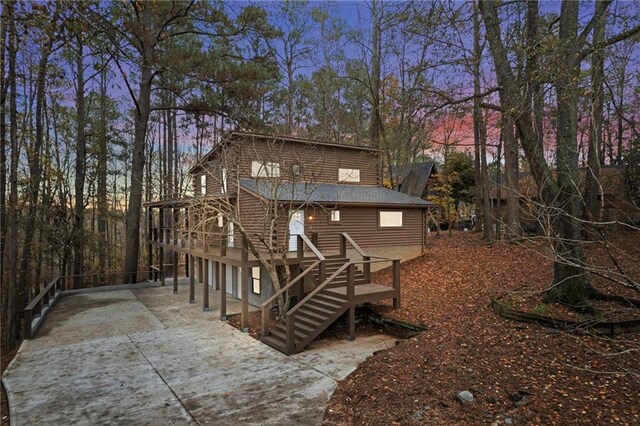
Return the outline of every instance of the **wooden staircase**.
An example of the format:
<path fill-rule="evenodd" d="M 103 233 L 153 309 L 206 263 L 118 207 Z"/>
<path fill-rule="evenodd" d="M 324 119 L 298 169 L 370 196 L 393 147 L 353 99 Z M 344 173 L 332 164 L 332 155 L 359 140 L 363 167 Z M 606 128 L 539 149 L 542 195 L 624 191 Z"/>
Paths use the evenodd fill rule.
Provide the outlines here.
<path fill-rule="evenodd" d="M 298 353 L 333 323 L 345 312 L 349 309 L 349 304 L 346 297 L 341 297 L 331 293 L 326 290 L 321 290 L 311 298 L 302 306 L 297 310 L 295 316 L 292 320 L 293 323 L 294 337 L 292 346 L 287 344 L 287 323 L 281 323 L 269 331 L 269 335 L 261 338 L 263 342 L 283 353 L 287 354 Z"/>
<path fill-rule="evenodd" d="M 341 255 L 325 257 L 304 234 L 298 236 L 298 255 L 300 272 L 278 292 L 262 304 L 262 341 L 275 349 L 288 355 L 297 353 L 301 351 L 347 311 L 349 338 L 355 338 L 355 306 L 361 299 L 356 298 L 356 286 L 370 284 L 370 262 L 393 262 L 394 272 L 394 286 L 378 294 L 385 293 L 385 298 L 394 297 L 394 306 L 399 305 L 399 260 L 380 258 L 372 261 L 370 256 L 366 255 L 347 234 L 343 232 Z M 270 307 L 286 290 L 297 296 L 297 303 L 283 315 L 283 321 L 270 329 Z M 346 255 L 346 245 L 348 241 L 362 256 L 363 262 L 353 262 Z M 303 258 L 303 245 L 306 245 L 313 253 L 315 258 Z M 315 284 L 310 292 L 305 294 L 305 282 Z M 362 265 L 362 270 L 356 267 L 356 263 Z"/>

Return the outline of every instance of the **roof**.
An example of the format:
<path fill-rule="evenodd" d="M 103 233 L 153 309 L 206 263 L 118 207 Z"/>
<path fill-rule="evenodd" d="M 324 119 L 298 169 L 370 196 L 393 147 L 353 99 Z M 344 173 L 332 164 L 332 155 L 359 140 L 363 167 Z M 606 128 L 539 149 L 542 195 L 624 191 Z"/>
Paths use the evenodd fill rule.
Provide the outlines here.
<path fill-rule="evenodd" d="M 292 136 L 270 135 L 246 132 L 232 131 L 217 144 L 199 160 L 197 164 L 190 169 L 188 173 L 194 173 L 203 163 L 207 162 L 214 153 L 222 147 L 235 140 L 244 140 L 248 139 L 278 142 L 289 142 L 305 144 L 315 146 L 325 146 L 346 149 L 365 151 L 376 153 L 380 151 L 376 148 L 363 146 L 361 145 L 350 145 L 318 140 L 301 138 Z"/>
<path fill-rule="evenodd" d="M 425 162 L 421 163 L 417 163 L 411 166 L 404 167 L 405 175 L 400 182 L 399 190 L 403 193 L 418 197 L 422 196 L 429 177 L 435 170 L 435 163 L 431 162 Z"/>
<path fill-rule="evenodd" d="M 602 187 L 603 194 L 611 196 L 625 197 L 625 190 L 626 186 L 625 177 L 625 169 L 624 165 L 607 165 L 601 166 L 599 182 Z M 537 186 L 532 175 L 528 172 L 519 172 L 518 177 L 519 193 L 521 197 L 536 199 L 539 196 Z M 498 185 L 496 185 L 496 176 L 489 176 L 489 192 L 490 198 L 497 199 L 497 186 L 500 186 L 501 190 L 500 199 L 507 199 L 506 178 L 504 172 L 502 172 L 498 181 Z M 583 192 L 586 178 L 587 168 L 581 167 L 579 171 L 579 190 Z M 552 171 L 553 176 L 556 177 L 556 172 Z"/>
<path fill-rule="evenodd" d="M 271 180 L 240 179 L 240 186 L 245 189 L 261 197 L 268 199 L 276 199 L 282 201 L 318 204 L 377 205 L 383 206 L 426 207 L 434 205 L 422 199 L 385 188 L 369 186 L 322 183 L 288 182 L 281 182 L 276 187 Z"/>

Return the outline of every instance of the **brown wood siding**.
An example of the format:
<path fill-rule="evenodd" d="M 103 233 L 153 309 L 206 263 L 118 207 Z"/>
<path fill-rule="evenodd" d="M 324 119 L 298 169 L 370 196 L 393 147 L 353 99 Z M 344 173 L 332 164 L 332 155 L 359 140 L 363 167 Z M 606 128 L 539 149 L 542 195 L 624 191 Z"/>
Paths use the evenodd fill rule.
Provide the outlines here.
<path fill-rule="evenodd" d="M 343 207 L 338 209 L 341 213 L 341 221 L 338 225 L 329 222 L 329 209 L 311 208 L 307 209 L 305 221 L 305 233 L 310 236 L 312 232 L 318 232 L 318 244 L 320 250 L 339 250 L 340 233 L 347 232 L 360 247 L 372 247 L 421 245 L 423 241 L 423 209 L 404 209 L 365 207 Z M 378 214 L 379 210 L 403 211 L 403 228 L 378 228 Z M 309 215 L 314 215 L 313 221 L 308 220 Z"/>
<path fill-rule="evenodd" d="M 360 169 L 360 185 L 380 186 L 382 182 L 378 165 L 378 156 L 375 152 L 345 148 L 325 146 L 319 146 L 290 142 L 277 142 L 271 143 L 264 140 L 234 140 L 223 153 L 224 158 L 219 154 L 215 155 L 204 166 L 207 176 L 207 194 L 215 194 L 220 192 L 221 186 L 221 170 L 223 164 L 227 166 L 229 191 L 234 191 L 233 180 L 237 178 L 251 178 L 251 167 L 252 161 L 278 163 L 280 167 L 280 174 L 282 179 L 293 180 L 292 165 L 301 165 L 301 176 L 295 179 L 299 181 L 338 183 L 338 168 Z M 202 169 L 196 174 L 202 174 Z M 359 184 L 351 182 L 348 184 Z"/>
<path fill-rule="evenodd" d="M 269 225 L 268 221 L 269 207 L 266 202 L 244 191 L 240 191 L 239 196 L 239 218 L 249 236 L 256 245 L 261 249 L 260 237 L 269 238 Z M 283 206 L 279 215 L 281 219 L 276 225 L 274 242 L 281 247 L 286 247 L 285 241 L 286 233 L 288 226 L 288 214 Z M 241 236 L 237 229 L 234 233 L 238 245 L 241 240 Z"/>

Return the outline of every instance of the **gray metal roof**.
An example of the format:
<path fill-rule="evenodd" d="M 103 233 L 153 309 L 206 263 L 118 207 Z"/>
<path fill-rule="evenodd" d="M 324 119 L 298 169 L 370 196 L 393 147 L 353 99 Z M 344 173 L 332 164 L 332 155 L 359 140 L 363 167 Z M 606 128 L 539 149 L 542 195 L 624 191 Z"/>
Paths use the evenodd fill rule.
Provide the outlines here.
<path fill-rule="evenodd" d="M 404 193 L 415 196 L 422 196 L 429 177 L 435 169 L 435 164 L 432 162 L 425 162 L 423 163 L 418 163 L 408 167 L 405 175 L 400 184 L 399 190 Z"/>
<path fill-rule="evenodd" d="M 300 182 L 296 183 L 286 182 L 280 182 L 276 185 L 269 179 L 254 180 L 250 179 L 240 179 L 240 186 L 264 198 L 303 203 L 328 204 L 365 204 L 427 207 L 433 204 L 422 199 L 385 188 L 368 186 L 321 183 L 310 183 Z"/>

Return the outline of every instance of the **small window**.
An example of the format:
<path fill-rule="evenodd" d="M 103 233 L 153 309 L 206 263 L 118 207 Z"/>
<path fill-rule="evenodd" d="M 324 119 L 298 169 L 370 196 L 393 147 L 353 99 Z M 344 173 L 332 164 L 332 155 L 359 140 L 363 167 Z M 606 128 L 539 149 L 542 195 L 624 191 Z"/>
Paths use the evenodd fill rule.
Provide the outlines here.
<path fill-rule="evenodd" d="M 339 182 L 360 182 L 360 170 L 358 169 L 353 169 L 339 168 L 339 172 L 338 179 Z"/>
<path fill-rule="evenodd" d="M 222 228 L 224 225 L 224 219 L 222 214 L 220 212 L 217 217 L 217 223 L 219 228 Z"/>
<path fill-rule="evenodd" d="M 198 193 L 201 195 L 205 195 L 206 193 L 206 176 L 207 175 L 203 174 L 199 176 L 199 184 Z"/>
<path fill-rule="evenodd" d="M 226 193 L 227 191 L 227 170 L 226 168 L 222 168 L 221 171 L 221 176 L 222 180 L 221 191 L 222 193 Z"/>
<path fill-rule="evenodd" d="M 234 223 L 230 221 L 228 222 L 227 239 L 227 246 L 231 248 L 234 247 Z"/>
<path fill-rule="evenodd" d="M 280 177 L 280 164 L 278 163 L 266 162 L 252 161 L 251 172 L 253 177 Z"/>
<path fill-rule="evenodd" d="M 261 283 L 260 279 L 261 275 L 261 268 L 259 267 L 252 267 L 251 270 L 252 288 L 252 292 L 255 294 L 260 294 L 261 292 Z"/>
<path fill-rule="evenodd" d="M 403 211 L 379 211 L 379 228 L 398 228 L 403 226 Z"/>
<path fill-rule="evenodd" d="M 330 222 L 334 223 L 342 221 L 341 220 L 341 214 L 340 210 L 334 210 L 330 211 Z"/>
<path fill-rule="evenodd" d="M 301 174 L 301 165 L 299 164 L 294 164 L 291 166 L 291 170 L 293 178 L 300 178 Z"/>

